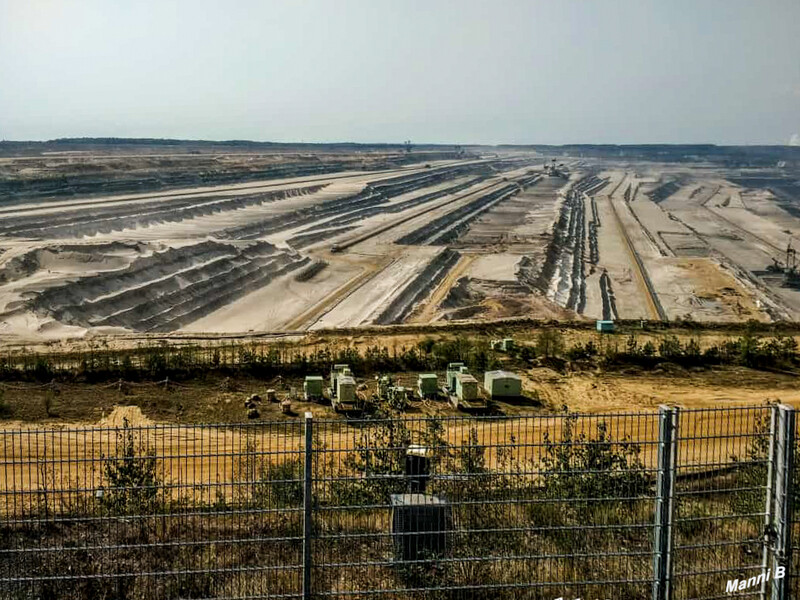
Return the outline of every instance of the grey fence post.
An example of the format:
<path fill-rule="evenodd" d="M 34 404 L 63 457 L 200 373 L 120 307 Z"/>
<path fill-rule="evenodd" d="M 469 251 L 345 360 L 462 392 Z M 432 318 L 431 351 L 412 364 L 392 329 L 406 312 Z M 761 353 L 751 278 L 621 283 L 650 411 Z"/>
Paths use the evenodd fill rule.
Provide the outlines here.
<path fill-rule="evenodd" d="M 773 524 L 775 539 L 771 574 L 772 584 L 772 600 L 790 600 L 790 573 L 792 558 L 792 548 L 791 537 L 793 510 L 793 481 L 795 434 L 796 421 L 794 408 L 784 405 L 779 405 L 778 412 L 777 442 L 775 462 L 775 505 Z M 779 568 L 784 568 L 784 576 L 778 580 Z"/>
<path fill-rule="evenodd" d="M 653 549 L 654 567 L 653 600 L 670 600 L 672 593 L 671 579 L 672 563 L 672 527 L 676 448 L 676 433 L 678 418 L 678 409 L 665 406 L 659 406 L 659 436 L 657 448 L 657 472 L 654 529 L 654 545 Z"/>
<path fill-rule="evenodd" d="M 776 430 L 778 423 L 778 406 L 776 405 L 771 407 L 770 419 L 768 461 L 767 467 L 764 532 L 764 537 L 762 555 L 762 572 L 766 573 L 769 568 L 769 564 L 772 539 L 771 531 L 773 518 L 774 490 L 774 469 L 777 439 Z M 768 584 L 766 579 L 761 583 L 760 596 L 761 600 L 767 600 Z"/>
<path fill-rule="evenodd" d="M 306 412 L 304 421 L 305 431 L 304 456 L 304 468 L 303 543 L 303 582 L 302 591 L 304 600 L 310 600 L 312 596 L 311 588 L 312 556 L 312 535 L 313 521 L 312 517 L 313 501 L 313 416 L 312 412 Z"/>

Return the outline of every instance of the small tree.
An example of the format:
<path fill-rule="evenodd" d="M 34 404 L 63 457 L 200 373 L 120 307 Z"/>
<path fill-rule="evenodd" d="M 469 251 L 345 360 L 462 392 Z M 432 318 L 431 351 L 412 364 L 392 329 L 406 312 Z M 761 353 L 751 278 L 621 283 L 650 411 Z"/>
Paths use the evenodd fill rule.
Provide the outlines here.
<path fill-rule="evenodd" d="M 337 501 L 343 504 L 370 503 L 385 503 L 391 494 L 402 492 L 405 487 L 405 482 L 401 476 L 405 473 L 405 448 L 411 443 L 411 433 L 402 419 L 377 420 L 374 426 L 367 427 L 357 441 L 352 451 L 347 454 L 343 462 L 345 474 L 362 474 L 363 479 L 342 481 L 333 486 Z"/>
<path fill-rule="evenodd" d="M 137 445 L 133 431 L 125 418 L 122 430 L 117 430 L 117 442 L 114 456 L 104 460 L 104 477 L 106 488 L 102 497 L 102 505 L 113 514 L 143 514 L 153 510 L 161 483 L 157 474 L 157 463 L 154 449 L 144 447 L 141 443 Z"/>
<path fill-rule="evenodd" d="M 547 358 L 559 356 L 563 353 L 564 347 L 563 337 L 558 330 L 550 329 L 542 330 L 537 336 L 536 341 L 536 354 Z"/>
<path fill-rule="evenodd" d="M 557 441 L 551 439 L 549 432 L 544 433 L 545 454 L 542 459 L 546 496 L 556 498 L 587 499 L 624 497 L 631 498 L 643 493 L 649 485 L 645 469 L 640 457 L 641 447 L 627 439 L 614 441 L 604 420 L 596 424 L 596 437 L 590 438 L 584 433 L 574 434 L 578 416 L 571 414 L 565 417 L 561 439 Z"/>
<path fill-rule="evenodd" d="M 5 418 L 10 417 L 12 412 L 11 408 L 5 399 L 5 395 L 4 391 L 0 388 L 0 418 Z"/>

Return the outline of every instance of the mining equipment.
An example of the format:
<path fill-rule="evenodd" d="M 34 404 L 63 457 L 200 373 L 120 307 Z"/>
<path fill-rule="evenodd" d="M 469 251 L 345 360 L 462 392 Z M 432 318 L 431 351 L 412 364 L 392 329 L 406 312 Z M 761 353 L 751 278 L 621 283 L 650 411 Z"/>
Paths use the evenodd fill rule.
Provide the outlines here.
<path fill-rule="evenodd" d="M 513 338 L 505 338 L 499 339 L 492 340 L 491 345 L 492 350 L 502 352 L 509 352 L 513 350 L 515 346 Z"/>
<path fill-rule="evenodd" d="M 597 332 L 604 333 L 613 333 L 615 330 L 615 325 L 614 321 L 610 320 L 596 320 L 596 328 Z"/>
<path fill-rule="evenodd" d="M 336 412 L 347 412 L 359 409 L 358 404 L 358 397 L 356 393 L 356 383 L 354 378 L 349 375 L 342 374 L 337 377 L 336 393 L 331 398 L 331 402 L 333 407 Z"/>
<path fill-rule="evenodd" d="M 564 163 L 558 163 L 554 157 L 549 163 L 545 162 L 544 167 L 545 174 L 551 177 L 560 177 L 566 179 L 568 178 L 565 167 Z"/>
<path fill-rule="evenodd" d="M 448 396 L 454 392 L 456 384 L 456 376 L 464 366 L 464 362 L 453 362 L 448 364 L 446 375 L 446 380 L 442 390 Z"/>
<path fill-rule="evenodd" d="M 796 251 L 792 246 L 791 241 L 787 244 L 785 268 L 784 273 L 783 287 L 800 288 L 800 275 L 797 270 L 797 260 Z"/>
<path fill-rule="evenodd" d="M 772 264 L 768 265 L 766 269 L 768 273 L 776 274 L 780 274 L 784 272 L 784 267 L 782 263 L 773 257 L 772 260 Z"/>
<path fill-rule="evenodd" d="M 391 377 L 387 376 L 381 376 L 378 381 L 377 394 L 379 399 L 383 400 L 393 409 L 403 411 L 408 405 L 414 398 L 414 392 L 412 388 L 407 388 L 403 386 L 399 386 L 395 384 Z"/>
<path fill-rule="evenodd" d="M 406 409 L 414 396 L 413 389 L 400 386 L 391 386 L 388 390 L 386 400 L 391 408 L 401 411 Z"/>
<path fill-rule="evenodd" d="M 447 381 L 443 391 L 451 404 L 454 408 L 466 411 L 476 411 L 486 409 L 486 401 L 479 395 L 477 379 L 469 373 L 468 368 L 461 363 L 449 363 L 447 373 Z"/>
<path fill-rule="evenodd" d="M 782 287 L 795 288 L 800 288 L 800 273 L 798 273 L 798 269 L 796 249 L 794 249 L 790 239 L 785 252 L 785 261 L 782 263 L 773 257 L 772 259 L 773 263 L 766 268 L 767 272 L 773 274 L 783 274 Z"/>
<path fill-rule="evenodd" d="M 365 395 L 356 389 L 356 382 L 348 365 L 344 364 L 335 364 L 330 373 L 331 385 L 328 391 L 333 408 L 337 412 L 354 413 L 362 413 L 368 408 L 369 404 Z"/>
<path fill-rule="evenodd" d="M 329 391 L 332 398 L 337 395 L 338 379 L 339 375 L 347 373 L 349 376 L 350 372 L 349 365 L 345 364 L 334 364 L 331 370 L 330 375 L 330 386 Z"/>

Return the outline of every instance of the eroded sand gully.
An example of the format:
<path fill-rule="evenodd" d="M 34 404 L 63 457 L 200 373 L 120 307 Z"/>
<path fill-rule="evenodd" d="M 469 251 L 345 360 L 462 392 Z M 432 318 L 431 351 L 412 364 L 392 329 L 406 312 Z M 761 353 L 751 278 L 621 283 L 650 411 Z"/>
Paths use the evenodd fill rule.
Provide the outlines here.
<path fill-rule="evenodd" d="M 782 278 L 766 267 L 780 259 L 800 227 L 793 197 L 778 185 L 716 168 L 566 158 L 558 174 L 546 172 L 543 157 L 532 152 L 502 155 L 465 157 L 370 171 L 349 170 L 150 193 L 14 201 L 0 206 L 0 335 L 3 339 L 40 341 L 97 334 L 135 332 L 255 332 L 523 316 L 539 318 L 641 318 L 728 321 L 796 319 L 800 311 L 800 291 L 782 285 Z"/>

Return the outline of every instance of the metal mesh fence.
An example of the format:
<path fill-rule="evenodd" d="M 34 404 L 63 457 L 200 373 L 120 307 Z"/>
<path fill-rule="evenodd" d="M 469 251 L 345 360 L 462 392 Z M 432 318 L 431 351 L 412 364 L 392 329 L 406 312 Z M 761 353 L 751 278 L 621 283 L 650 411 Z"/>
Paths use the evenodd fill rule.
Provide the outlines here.
<path fill-rule="evenodd" d="M 800 598 L 800 468 L 798 468 L 798 460 L 800 460 L 800 430 L 796 429 L 794 443 L 795 467 L 792 474 L 793 488 L 793 496 L 792 501 L 794 508 L 793 515 L 790 526 L 791 530 L 791 546 L 792 552 L 791 563 L 791 567 L 787 576 L 789 578 L 788 587 L 792 598 Z"/>
<path fill-rule="evenodd" d="M 302 423 L 258 425 L 185 427 L 176 426 L 43 430 L 37 429 L 2 431 L 0 443 L 3 458 L 0 559 L 0 597 L 8 598 L 244 598 L 269 591 L 271 597 L 300 597 L 301 591 L 302 512 L 297 490 L 302 478 Z"/>
<path fill-rule="evenodd" d="M 524 588 L 527 598 L 598 596 L 613 587 L 621 598 L 646 597 L 652 584 L 652 455 L 657 436 L 656 414 L 601 416 L 473 419 L 368 421 L 355 428 L 340 422 L 320 423 L 319 453 L 314 472 L 317 535 L 314 548 L 315 590 L 319 596 L 345 597 L 396 594 L 400 597 L 513 598 Z M 424 447 L 430 477 L 404 477 L 408 445 Z M 430 529 L 438 533 L 418 533 Z"/>
<path fill-rule="evenodd" d="M 676 448 L 675 506 L 673 548 L 674 599 L 719 598 L 728 597 L 724 583 L 731 579 L 746 579 L 762 571 L 762 547 L 766 513 L 767 475 L 769 458 L 771 409 L 767 406 L 754 408 L 691 410 L 680 411 Z M 758 597 L 761 592 L 760 586 L 742 592 L 741 597 Z"/>
<path fill-rule="evenodd" d="M 771 407 L 679 411 L 674 443 L 675 468 L 659 471 L 660 417 L 658 413 L 326 420 L 214 425 L 43 429 L 34 427 L 0 431 L 0 598 L 531 598 L 596 598 L 641 599 L 654 597 L 659 537 L 655 506 L 665 489 L 672 491 L 670 542 L 671 597 L 680 600 L 726 598 L 726 580 L 751 576 L 763 567 L 770 484 Z M 800 544 L 800 523 L 793 521 L 793 546 Z M 757 597 L 761 589 L 749 589 L 741 595 Z"/>

